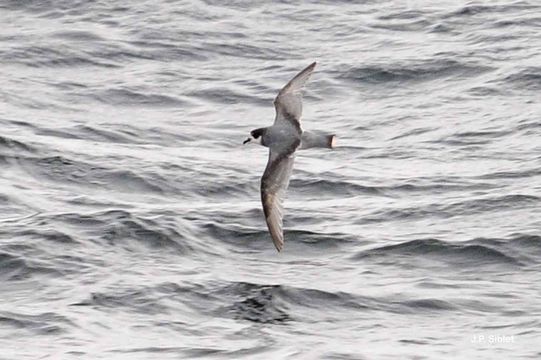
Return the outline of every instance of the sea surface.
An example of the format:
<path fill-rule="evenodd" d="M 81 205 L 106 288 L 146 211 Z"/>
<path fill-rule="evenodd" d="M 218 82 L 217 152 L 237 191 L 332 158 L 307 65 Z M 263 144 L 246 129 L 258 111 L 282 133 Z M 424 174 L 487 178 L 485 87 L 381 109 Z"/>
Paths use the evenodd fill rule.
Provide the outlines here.
<path fill-rule="evenodd" d="M 236 1 L 2 0 L 0 8 L 0 359 L 541 359 L 541 3 L 537 1 L 392 0 L 340 1 Z M 315 60 L 319 63 L 305 90 L 303 128 L 337 134 L 337 148 L 299 150 L 285 205 L 285 248 L 278 254 L 268 234 L 260 203 L 259 182 L 267 161 L 267 149 L 255 144 L 241 145 L 252 129 L 273 124 L 273 100 L 278 90 L 295 74 Z"/>

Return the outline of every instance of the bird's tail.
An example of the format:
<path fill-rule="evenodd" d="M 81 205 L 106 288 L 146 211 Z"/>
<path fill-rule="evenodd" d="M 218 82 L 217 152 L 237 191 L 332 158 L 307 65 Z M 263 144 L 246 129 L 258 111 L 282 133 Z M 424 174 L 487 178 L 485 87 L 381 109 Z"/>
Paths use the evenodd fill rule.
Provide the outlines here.
<path fill-rule="evenodd" d="M 327 147 L 332 149 L 333 148 L 335 147 L 336 140 L 336 136 L 335 134 L 331 134 L 326 136 L 327 142 Z"/>
<path fill-rule="evenodd" d="M 326 134 L 317 132 L 303 131 L 301 139 L 301 144 L 300 149 L 315 148 L 335 148 L 336 138 L 335 134 Z"/>

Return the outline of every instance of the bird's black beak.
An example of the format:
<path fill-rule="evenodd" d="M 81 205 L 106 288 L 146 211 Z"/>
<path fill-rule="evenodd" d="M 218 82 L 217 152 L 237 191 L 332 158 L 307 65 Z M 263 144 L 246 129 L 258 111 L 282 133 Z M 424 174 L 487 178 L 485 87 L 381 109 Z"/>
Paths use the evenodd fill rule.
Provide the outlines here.
<path fill-rule="evenodd" d="M 251 141 L 251 138 L 247 138 L 243 143 L 243 145 Z"/>

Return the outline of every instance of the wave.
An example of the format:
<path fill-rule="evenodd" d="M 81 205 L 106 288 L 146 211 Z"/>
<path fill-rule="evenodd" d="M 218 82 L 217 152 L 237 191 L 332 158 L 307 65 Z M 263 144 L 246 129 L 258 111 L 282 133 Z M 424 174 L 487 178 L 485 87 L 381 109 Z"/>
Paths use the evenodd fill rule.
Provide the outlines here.
<path fill-rule="evenodd" d="M 359 185 L 351 182 L 337 180 L 315 179 L 311 180 L 305 179 L 297 179 L 291 179 L 290 185 L 291 191 L 301 194 L 303 193 L 314 194 L 318 194 L 318 196 L 323 196 L 327 195 L 336 196 L 350 196 L 362 194 L 375 195 L 384 195 L 383 187 L 376 187 Z"/>
<path fill-rule="evenodd" d="M 202 61 L 208 61 L 209 57 L 201 52 L 199 49 L 190 45 L 180 47 L 175 42 L 176 39 L 170 39 L 169 42 L 164 41 L 163 33 L 161 33 L 157 36 L 153 36 L 150 34 L 141 34 L 139 39 L 124 42 L 129 46 L 139 49 L 135 54 L 139 54 L 140 58 L 146 58 L 158 61 Z M 168 75 L 180 76 L 178 73 L 172 73 Z M 186 33 L 184 34 L 188 36 L 192 34 Z M 135 58 L 134 54 L 130 55 L 130 56 Z"/>
<path fill-rule="evenodd" d="M 509 239 L 490 239 L 478 238 L 464 242 L 448 242 L 436 239 L 425 239 L 413 240 L 401 243 L 379 247 L 362 251 L 354 255 L 352 259 L 356 260 L 373 259 L 378 259 L 390 257 L 420 257 L 458 265 L 472 267 L 491 264 L 521 267 L 536 261 L 535 257 L 541 257 L 541 237 L 534 235 L 515 234 Z"/>
<path fill-rule="evenodd" d="M 45 179 L 62 184 L 71 184 L 88 188 L 90 187 L 105 188 L 125 193 L 133 192 L 156 193 L 173 192 L 178 191 L 175 184 L 166 179 L 154 172 L 143 174 L 136 173 L 135 170 L 125 169 L 111 168 L 78 159 L 74 159 L 70 157 L 57 155 L 57 156 L 36 157 L 32 156 L 17 156 L 16 161 L 31 174 L 38 179 Z"/>
<path fill-rule="evenodd" d="M 222 104 L 251 104 L 263 106 L 268 105 L 269 101 L 265 99 L 259 97 L 241 93 L 228 88 L 210 88 L 212 89 L 200 90 L 191 92 L 186 94 L 188 96 L 195 97 L 215 103 Z"/>
<path fill-rule="evenodd" d="M 0 156 L 4 152 L 19 154 L 21 152 L 34 153 L 37 151 L 34 147 L 27 144 L 21 141 L 13 139 L 0 135 Z"/>
<path fill-rule="evenodd" d="M 231 305 L 222 306 L 215 314 L 257 323 L 287 324 L 292 321 L 318 321 L 313 318 L 313 314 L 319 314 L 325 318 L 330 317 L 320 314 L 333 314 L 353 311 L 359 313 L 375 311 L 382 311 L 396 314 L 447 311 L 455 311 L 459 306 L 445 300 L 425 298 L 404 300 L 393 296 L 377 298 L 339 291 L 331 291 L 282 285 L 268 285 L 243 282 L 235 282 L 215 289 L 211 292 L 214 296 Z"/>
<path fill-rule="evenodd" d="M 118 130 L 102 128 L 97 128 L 84 125 L 78 125 L 66 128 L 60 128 L 36 129 L 35 133 L 40 135 L 71 139 L 78 139 L 88 141 L 108 143 L 132 144 L 141 143 L 143 142 L 139 137 L 127 130 Z"/>
<path fill-rule="evenodd" d="M 62 244 L 74 244 L 78 243 L 75 237 L 71 236 L 66 233 L 53 229 L 27 229 L 21 230 L 9 231 L 9 235 L 13 237 L 20 237 L 25 239 L 25 241 L 33 240 L 37 241 L 44 240 L 55 243 Z M 0 235 L 5 232 L 0 231 Z M 33 226 L 37 226 L 35 223 Z"/>
<path fill-rule="evenodd" d="M 453 146 L 462 146 L 481 145 L 490 144 L 494 139 L 498 139 L 512 134 L 512 131 L 496 130 L 492 131 L 486 130 L 479 131 L 468 131 L 460 132 L 447 136 L 441 138 L 433 141 L 428 141 L 428 143 L 441 144 Z"/>
<path fill-rule="evenodd" d="M 402 301 L 395 303 L 401 307 L 401 313 L 419 313 L 437 311 L 448 311 L 457 310 L 458 306 L 455 305 L 450 302 L 444 300 L 438 299 L 432 299 L 420 299 Z"/>
<path fill-rule="evenodd" d="M 504 84 L 508 84 L 515 88 L 522 90 L 535 91 L 541 90 L 541 67 L 529 67 L 509 75 L 498 81 Z"/>
<path fill-rule="evenodd" d="M 537 168 L 532 168 L 527 170 L 505 171 L 498 171 L 478 176 L 478 178 L 483 179 L 503 179 L 524 178 L 532 178 L 536 176 L 541 175 L 541 169 Z"/>
<path fill-rule="evenodd" d="M 340 77 L 347 80 L 370 84 L 387 84 L 407 82 L 419 82 L 430 81 L 450 77 L 457 78 L 474 77 L 493 69 L 487 66 L 459 62 L 461 61 L 446 59 L 437 59 L 435 60 L 427 60 L 418 63 L 404 64 L 382 64 L 370 66 L 365 66 L 355 67 L 343 73 Z"/>
<path fill-rule="evenodd" d="M 492 186 L 487 183 L 466 182 L 466 181 L 459 182 L 455 179 L 433 177 L 429 179 L 409 179 L 390 185 L 373 186 L 361 185 L 348 181 L 320 179 L 308 180 L 304 178 L 291 179 L 290 186 L 291 192 L 295 194 L 306 194 L 311 195 L 318 194 L 318 197 L 329 195 L 329 197 L 366 195 L 390 197 L 400 195 L 403 193 L 428 192 L 441 192 L 458 191 L 478 189 L 487 189 Z"/>
<path fill-rule="evenodd" d="M 153 106 L 179 108 L 185 108 L 189 103 L 177 97 L 170 95 L 151 93 L 141 90 L 122 88 L 118 89 L 110 89 L 89 95 L 97 101 L 110 105 L 127 106 Z"/>
<path fill-rule="evenodd" d="M 329 312 L 332 308 L 344 310 L 370 308 L 362 303 L 362 297 L 357 298 L 353 295 L 342 292 L 329 292 L 315 289 L 299 288 L 284 285 L 258 284 L 246 282 L 234 282 L 227 284 L 218 284 L 214 286 L 211 293 L 216 297 L 222 299 L 225 304 L 216 310 L 222 316 L 259 323 L 283 324 L 292 321 L 303 320 L 293 313 L 299 314 L 308 309 L 324 309 Z"/>
<path fill-rule="evenodd" d="M 103 59 L 93 59 L 86 54 L 79 51 L 65 48 L 57 49 L 50 47 L 28 46 L 20 46 L 7 50 L 0 51 L 0 62 L 10 64 L 17 64 L 40 68 L 82 67 L 85 66 L 91 66 L 107 68 L 116 68 L 121 66 L 104 57 Z"/>
<path fill-rule="evenodd" d="M 8 311 L 0 311 L 0 324 L 14 328 L 27 330 L 34 334 L 41 335 L 50 335 L 63 333 L 67 331 L 67 327 L 73 326 L 75 324 L 70 320 L 63 316 L 53 312 L 42 313 L 34 315 L 10 312 Z"/>
<path fill-rule="evenodd" d="M 481 4 L 469 4 L 451 12 L 445 15 L 444 18 L 461 17 L 468 17 L 480 14 L 497 13 L 502 13 L 508 15 L 515 10 L 529 10 L 538 9 L 539 6 L 518 2 L 507 4 Z"/>
<path fill-rule="evenodd" d="M 286 308 L 278 303 L 277 298 L 280 287 L 276 285 L 262 286 L 246 283 L 236 283 L 226 288 L 226 291 L 230 291 L 235 297 L 239 298 L 230 306 L 225 306 L 222 311 L 227 313 L 234 318 L 246 320 L 259 323 L 268 323 L 279 324 L 287 322 L 291 320 Z"/>
<path fill-rule="evenodd" d="M 107 210 L 89 214 L 64 213 L 49 215 L 50 219 L 56 223 L 68 224 L 75 227 L 86 236 L 91 238 L 95 242 L 110 246 L 116 246 L 134 249 L 137 243 L 142 244 L 148 249 L 174 251 L 178 254 L 185 254 L 194 250 L 194 245 L 188 224 L 179 219 L 169 219 L 169 216 L 163 215 L 159 218 L 154 218 L 139 216 L 124 210 Z M 184 226 L 180 229 L 176 222 L 181 222 Z"/>
<path fill-rule="evenodd" d="M 247 282 L 230 282 L 213 281 L 205 283 L 187 283 L 179 284 L 168 282 L 150 286 L 113 288 L 100 292 L 90 293 L 84 300 L 70 304 L 74 306 L 89 306 L 97 308 L 122 309 L 127 312 L 151 315 L 177 313 L 189 313 L 191 317 L 196 313 L 204 316 L 230 318 L 251 323 L 286 325 L 292 322 L 318 321 L 314 314 L 328 320 L 337 314 L 350 312 L 363 313 L 381 311 L 395 314 L 452 311 L 463 310 L 464 308 L 479 309 L 479 304 L 457 303 L 435 298 L 404 298 L 395 296 L 375 297 L 366 296 L 340 291 L 332 291 L 275 284 L 262 284 Z M 168 323 L 164 326 L 173 327 L 173 323 Z"/>
<path fill-rule="evenodd" d="M 515 233 L 506 238 L 477 238 L 471 241 L 472 243 L 476 243 L 482 246 L 488 246 L 499 249 L 507 254 L 511 255 L 522 263 L 527 264 L 533 264 L 538 263 L 541 258 L 541 236 L 533 234 Z"/>
<path fill-rule="evenodd" d="M 514 194 L 501 196 L 467 200 L 450 204 L 432 204 L 414 207 L 395 209 L 382 209 L 357 221 L 358 224 L 364 223 L 392 221 L 397 220 L 416 219 L 426 217 L 431 217 L 450 218 L 456 216 L 461 216 L 477 214 L 488 212 L 497 212 L 497 211 L 521 208 L 528 206 L 533 207 L 537 205 L 541 202 L 541 198 L 531 195 Z"/>
<path fill-rule="evenodd" d="M 134 41 L 125 43 L 116 43 L 102 39 L 96 34 L 85 32 L 69 32 L 60 34 L 55 33 L 48 37 L 51 43 L 49 47 L 23 44 L 0 51 L 0 63 L 23 65 L 30 67 L 53 69 L 91 67 L 110 69 L 121 69 L 128 63 L 146 61 L 162 61 L 160 62 L 195 60 L 203 61 L 207 59 L 204 54 L 199 53 L 200 49 L 191 49 L 187 47 L 180 48 L 174 44 L 160 43 L 152 43 L 145 41 Z M 164 104 L 172 103 L 174 98 L 162 94 Z M 82 39 L 86 37 L 92 37 L 96 40 L 90 42 L 94 46 L 90 46 L 89 41 Z M 111 96 L 119 96 L 112 91 Z M 80 46 L 83 41 L 85 46 Z"/>
<path fill-rule="evenodd" d="M 64 30 L 62 31 L 58 31 L 51 34 L 51 37 L 54 37 L 62 39 L 69 40 L 82 41 L 86 43 L 91 42 L 98 42 L 105 41 L 104 38 L 90 31 L 78 30 Z"/>
<path fill-rule="evenodd" d="M 107 293 L 101 292 L 95 292 L 91 293 L 89 298 L 85 300 L 71 304 L 71 306 L 90 306 L 100 308 L 125 309 L 138 313 L 155 315 L 162 313 L 168 313 L 170 308 L 165 305 L 161 304 L 160 299 L 164 293 L 172 293 L 168 292 L 160 291 L 160 288 L 145 287 L 140 289 L 129 289 L 111 290 Z"/>
<path fill-rule="evenodd" d="M 388 15 L 384 15 L 377 18 L 378 22 L 370 24 L 370 27 L 377 30 L 381 29 L 400 32 L 417 32 L 429 29 L 433 26 L 433 22 L 423 16 L 421 12 L 409 11 Z"/>
<path fill-rule="evenodd" d="M 26 257 L 16 255 L 6 252 L 0 252 L 0 278 L 4 281 L 19 281 L 27 279 L 33 276 L 41 276 L 46 275 L 57 276 L 61 274 L 61 271 L 53 267 L 42 265 L 35 261 L 30 261 L 26 259 Z"/>
<path fill-rule="evenodd" d="M 411 130 L 409 130 L 401 134 L 394 136 L 389 139 L 391 141 L 409 137 L 423 134 L 437 130 L 437 128 L 429 127 L 425 127 L 427 128 L 419 128 Z"/>

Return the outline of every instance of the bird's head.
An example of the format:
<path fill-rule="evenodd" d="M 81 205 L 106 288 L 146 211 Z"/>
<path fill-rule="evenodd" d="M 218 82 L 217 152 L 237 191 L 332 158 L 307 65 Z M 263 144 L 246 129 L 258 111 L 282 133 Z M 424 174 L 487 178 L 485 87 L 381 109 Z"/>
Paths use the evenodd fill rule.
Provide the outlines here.
<path fill-rule="evenodd" d="M 246 144 L 251 141 L 254 140 L 258 141 L 261 144 L 263 136 L 263 134 L 265 130 L 264 128 L 257 128 L 259 129 L 255 129 L 250 132 L 250 136 L 242 143 L 245 144 Z"/>

